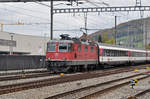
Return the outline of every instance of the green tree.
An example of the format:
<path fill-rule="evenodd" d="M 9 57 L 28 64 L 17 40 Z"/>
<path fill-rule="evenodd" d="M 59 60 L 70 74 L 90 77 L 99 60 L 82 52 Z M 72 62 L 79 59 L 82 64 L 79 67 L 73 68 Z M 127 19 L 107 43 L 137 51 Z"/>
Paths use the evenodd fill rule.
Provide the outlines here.
<path fill-rule="evenodd" d="M 105 33 L 103 33 L 102 38 L 102 43 L 106 43 L 109 39 L 108 40 L 108 35 L 105 31 Z"/>
<path fill-rule="evenodd" d="M 98 42 L 102 42 L 102 38 L 100 34 L 98 37 Z"/>
<path fill-rule="evenodd" d="M 106 41 L 105 43 L 110 44 L 114 44 L 115 43 L 115 39 L 114 38 L 110 38 L 112 39 Z"/>
<path fill-rule="evenodd" d="M 146 47 L 145 45 L 145 48 L 150 50 L 150 45 L 149 43 Z"/>
<path fill-rule="evenodd" d="M 103 33 L 102 38 L 102 43 L 113 44 L 115 43 L 115 40 L 113 36 L 110 40 L 108 37 L 108 33 L 104 32 L 106 33 Z"/>

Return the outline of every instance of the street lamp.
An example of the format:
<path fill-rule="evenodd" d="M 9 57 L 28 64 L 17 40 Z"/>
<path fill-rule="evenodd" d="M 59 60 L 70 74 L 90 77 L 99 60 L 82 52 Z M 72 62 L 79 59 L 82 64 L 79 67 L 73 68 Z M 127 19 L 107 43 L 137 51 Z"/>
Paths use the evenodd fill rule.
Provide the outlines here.
<path fill-rule="evenodd" d="M 13 55 L 13 45 L 12 44 L 14 33 L 9 33 L 10 35 L 11 40 L 10 49 L 10 55 Z"/>

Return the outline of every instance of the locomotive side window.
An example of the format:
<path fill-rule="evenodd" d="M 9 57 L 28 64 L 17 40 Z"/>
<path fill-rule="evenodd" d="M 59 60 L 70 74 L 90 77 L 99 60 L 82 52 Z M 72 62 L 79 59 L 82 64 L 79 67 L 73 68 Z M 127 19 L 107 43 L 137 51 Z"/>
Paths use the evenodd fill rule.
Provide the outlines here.
<path fill-rule="evenodd" d="M 90 52 L 94 52 L 94 47 L 92 45 L 90 50 L 92 51 Z"/>
<path fill-rule="evenodd" d="M 84 51 L 87 52 L 88 52 L 88 46 L 86 44 L 84 47 Z"/>
<path fill-rule="evenodd" d="M 81 52 L 81 45 L 78 45 L 78 51 Z"/>
<path fill-rule="evenodd" d="M 68 44 L 68 50 L 69 52 L 73 51 L 73 45 L 72 44 Z"/>
<path fill-rule="evenodd" d="M 67 52 L 68 50 L 68 44 L 59 44 L 59 52 Z"/>
<path fill-rule="evenodd" d="M 47 51 L 50 52 L 55 52 L 56 50 L 56 44 L 54 43 L 48 43 L 47 46 Z"/>

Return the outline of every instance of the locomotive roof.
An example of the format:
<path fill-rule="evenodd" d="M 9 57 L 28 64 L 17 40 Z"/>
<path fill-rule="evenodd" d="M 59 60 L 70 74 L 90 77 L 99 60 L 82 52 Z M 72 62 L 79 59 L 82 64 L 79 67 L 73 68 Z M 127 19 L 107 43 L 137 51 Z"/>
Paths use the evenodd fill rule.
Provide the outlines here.
<path fill-rule="evenodd" d="M 68 43 L 75 43 L 71 40 L 51 40 L 48 42 L 55 42 Z"/>
<path fill-rule="evenodd" d="M 89 45 L 92 43 L 90 42 L 86 42 L 78 41 L 78 42 L 71 40 L 51 40 L 48 42 L 54 42 L 67 43 L 76 43 Z"/>
<path fill-rule="evenodd" d="M 133 48 L 128 48 L 123 46 L 117 45 L 112 45 L 108 44 L 100 43 L 97 42 L 97 43 L 99 46 L 99 48 L 109 49 L 114 50 L 121 50 L 126 51 L 130 50 L 138 52 L 145 52 L 146 50 L 145 49 Z M 55 42 L 68 43 L 76 43 L 89 45 L 92 43 L 85 41 L 87 42 L 84 42 L 80 41 L 76 42 L 72 40 L 51 40 L 48 42 Z M 149 49 L 148 52 L 150 52 Z M 95 42 L 95 44 L 96 44 L 96 43 Z"/>

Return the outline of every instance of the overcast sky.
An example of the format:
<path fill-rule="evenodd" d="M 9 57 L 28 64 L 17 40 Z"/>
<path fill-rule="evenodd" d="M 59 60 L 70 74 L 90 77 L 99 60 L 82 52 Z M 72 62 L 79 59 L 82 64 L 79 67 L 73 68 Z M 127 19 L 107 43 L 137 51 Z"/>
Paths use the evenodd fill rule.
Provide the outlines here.
<path fill-rule="evenodd" d="M 16 24 L 19 22 L 27 24 L 30 23 L 34 23 L 31 25 L 4 25 L 4 31 L 22 34 L 44 36 L 44 35 L 49 36 L 50 30 L 50 25 L 48 24 L 50 21 L 50 9 L 47 7 L 33 2 L 31 3 L 1 3 L 0 6 L 0 23 L 7 24 Z M 79 13 L 81 14 L 75 13 L 77 14 L 55 14 L 54 17 L 54 36 L 55 38 L 59 37 L 59 35 L 64 33 L 68 33 L 72 36 L 78 36 L 82 35 L 82 33 L 79 28 L 84 28 L 84 14 Z M 88 21 L 87 28 L 90 29 L 101 29 L 114 27 L 114 16 L 118 16 L 117 23 L 127 22 L 127 21 L 140 18 L 140 16 L 139 12 L 126 12 L 110 13 L 106 13 L 102 12 L 104 13 L 88 13 Z M 61 8 L 80 7 L 94 7 L 119 6 L 135 6 L 135 1 L 137 0 L 85 0 L 83 4 L 78 6 L 74 3 L 73 2 L 73 6 L 67 6 L 68 2 L 55 2 L 54 4 L 54 8 Z M 150 6 L 150 0 L 140 0 L 142 1 L 142 5 L 147 6 L 145 5 Z M 149 17 L 150 13 L 145 11 L 144 16 L 145 17 Z M 96 30 L 92 31 L 88 31 L 88 34 L 98 31 Z M 47 3 L 45 2 L 43 3 L 48 5 L 51 3 Z M 61 30 L 69 30 L 67 31 L 59 31 Z M 35 23 L 42 23 L 40 24 L 33 24 Z M 68 31 L 70 30 L 77 30 L 75 31 Z M 104 5 L 104 3 L 108 4 L 109 5 Z"/>

